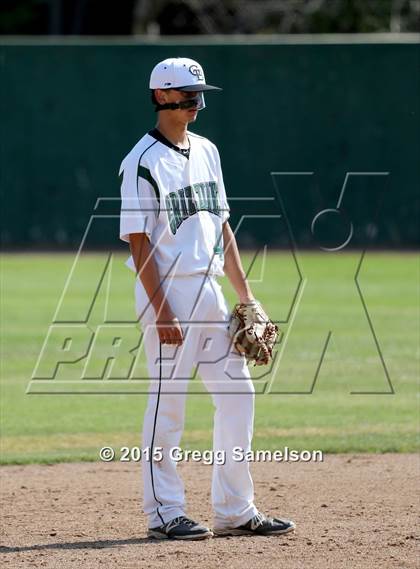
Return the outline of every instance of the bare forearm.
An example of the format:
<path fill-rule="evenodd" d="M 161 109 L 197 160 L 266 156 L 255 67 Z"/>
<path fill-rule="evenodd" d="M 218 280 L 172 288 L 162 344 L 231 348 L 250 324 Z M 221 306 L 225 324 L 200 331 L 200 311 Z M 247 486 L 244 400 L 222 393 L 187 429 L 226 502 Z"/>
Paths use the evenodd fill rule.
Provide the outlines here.
<path fill-rule="evenodd" d="M 242 265 L 236 239 L 232 231 L 228 222 L 223 225 L 224 255 L 225 259 L 224 268 L 224 272 L 229 279 L 237 294 L 240 302 L 248 302 L 254 299 L 254 297 L 249 284 L 246 279 L 246 275 Z"/>
<path fill-rule="evenodd" d="M 169 309 L 169 307 L 164 297 L 164 293 L 161 286 L 160 277 L 156 263 L 153 254 L 152 246 L 147 236 L 143 233 L 137 234 L 130 234 L 130 249 L 135 264 L 138 277 L 141 281 L 153 307 L 157 316 L 161 310 Z"/>
<path fill-rule="evenodd" d="M 143 232 L 136 234 L 130 234 L 130 248 L 136 268 L 138 276 L 142 283 L 155 311 L 157 328 L 159 339 L 162 344 L 172 344 L 181 345 L 183 342 L 183 332 L 179 322 L 176 316 L 173 312 L 169 303 L 165 298 L 163 289 L 161 285 L 159 272 L 154 257 L 152 247 L 148 238 Z"/>

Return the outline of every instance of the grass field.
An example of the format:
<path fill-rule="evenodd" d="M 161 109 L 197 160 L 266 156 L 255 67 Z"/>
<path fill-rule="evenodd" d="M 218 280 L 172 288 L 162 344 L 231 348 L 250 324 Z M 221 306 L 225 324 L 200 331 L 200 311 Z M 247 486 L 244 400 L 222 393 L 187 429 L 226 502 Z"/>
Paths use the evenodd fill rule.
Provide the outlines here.
<path fill-rule="evenodd" d="M 364 260 L 359 280 L 364 299 L 389 376 L 385 374 L 354 280 L 360 253 L 320 254 L 306 253 L 298 258 L 304 278 L 297 300 L 290 310 L 298 282 L 296 268 L 289 253 L 269 253 L 265 263 L 259 258 L 250 274 L 256 297 L 261 300 L 273 319 L 283 321 L 284 340 L 280 346 L 281 358 L 268 393 L 258 393 L 256 405 L 254 448 L 273 449 L 320 449 L 326 452 L 406 452 L 418 449 L 418 342 L 419 338 L 418 257 L 407 253 L 370 253 Z M 147 396 L 140 394 L 26 394 L 38 357 L 74 260 L 74 255 L 32 254 L 4 254 L 2 258 L 2 346 L 1 401 L 2 463 L 11 463 L 97 460 L 100 447 L 107 445 L 116 447 L 139 445 L 142 418 Z M 99 323 L 106 305 L 110 320 L 133 320 L 133 274 L 124 266 L 125 256 L 115 254 L 89 319 L 90 326 Z M 85 314 L 107 257 L 97 253 L 82 258 L 71 278 L 58 317 L 73 322 Z M 193 380 L 188 401 L 184 448 L 211 449 L 212 405 L 199 380 Z M 331 337 L 313 389 L 310 393 L 325 343 L 330 331 Z M 257 392 L 267 389 L 266 378 L 258 379 L 257 368 L 253 371 Z M 236 299 L 225 277 L 221 282 L 231 305 Z M 244 267 L 248 266 L 252 255 L 243 254 Z"/>

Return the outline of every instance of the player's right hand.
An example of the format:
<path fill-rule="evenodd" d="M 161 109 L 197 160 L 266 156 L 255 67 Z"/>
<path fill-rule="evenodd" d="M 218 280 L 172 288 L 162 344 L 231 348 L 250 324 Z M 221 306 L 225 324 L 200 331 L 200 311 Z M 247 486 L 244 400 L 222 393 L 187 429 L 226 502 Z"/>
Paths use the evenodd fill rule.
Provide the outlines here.
<path fill-rule="evenodd" d="M 155 320 L 160 341 L 163 344 L 170 344 L 181 345 L 183 342 L 183 331 L 177 318 L 169 308 L 163 308 L 160 312 L 159 317 Z"/>

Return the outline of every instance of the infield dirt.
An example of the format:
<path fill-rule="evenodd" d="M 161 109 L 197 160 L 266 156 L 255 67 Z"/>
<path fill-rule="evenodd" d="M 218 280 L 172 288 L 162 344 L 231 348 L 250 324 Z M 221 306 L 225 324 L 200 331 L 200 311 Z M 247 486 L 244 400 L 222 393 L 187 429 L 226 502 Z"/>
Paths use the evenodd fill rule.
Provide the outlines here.
<path fill-rule="evenodd" d="M 138 568 L 241 568 L 245 567 L 278 568 L 419 568 L 417 524 L 419 509 L 417 487 L 420 470 L 419 458 L 416 454 L 346 455 L 324 455 L 324 463 L 255 463 L 251 466 L 255 483 L 256 505 L 265 513 L 293 519 L 297 525 L 296 532 L 278 537 L 239 537 L 215 538 L 201 542 L 157 542 L 146 539 L 146 521 L 141 512 L 140 463 L 77 463 L 48 465 L 4 466 L 1 470 L 2 518 L 1 567 L 92 568 L 100 567 L 125 569 Z M 179 468 L 185 483 L 189 516 L 211 526 L 212 520 L 210 500 L 211 466 L 198 463 L 180 463 Z"/>

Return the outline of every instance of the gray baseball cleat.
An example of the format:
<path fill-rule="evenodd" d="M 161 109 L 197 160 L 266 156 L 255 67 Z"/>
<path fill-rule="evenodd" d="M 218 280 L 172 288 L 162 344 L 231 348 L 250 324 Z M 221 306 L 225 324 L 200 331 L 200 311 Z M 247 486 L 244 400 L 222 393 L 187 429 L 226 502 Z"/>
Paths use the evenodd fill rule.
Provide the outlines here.
<path fill-rule="evenodd" d="M 260 535 L 264 536 L 284 534 L 295 530 L 296 526 L 294 522 L 290 520 L 269 517 L 259 512 L 246 523 L 240 526 L 232 528 L 226 528 L 214 529 L 214 533 L 216 536 L 237 535 Z"/>
<path fill-rule="evenodd" d="M 192 540 L 201 540 L 213 537 L 213 532 L 208 528 L 201 525 L 185 516 L 179 516 L 164 524 L 155 528 L 148 528 L 148 538 L 161 539 Z"/>

